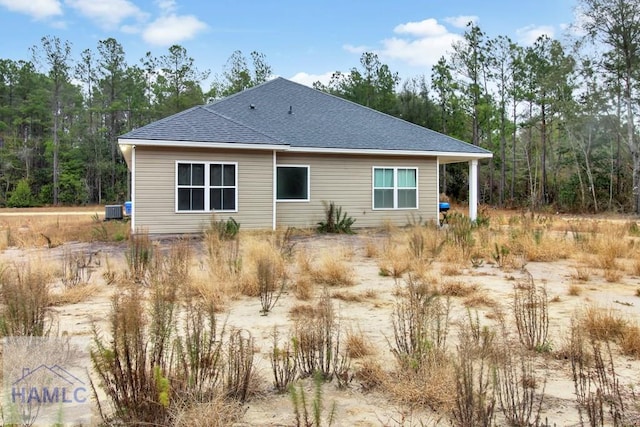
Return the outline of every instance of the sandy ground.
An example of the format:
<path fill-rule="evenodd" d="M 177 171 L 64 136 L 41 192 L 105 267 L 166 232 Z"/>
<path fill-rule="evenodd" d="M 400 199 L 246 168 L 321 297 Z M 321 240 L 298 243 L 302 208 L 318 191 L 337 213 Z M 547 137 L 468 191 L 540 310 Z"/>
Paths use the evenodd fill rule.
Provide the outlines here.
<path fill-rule="evenodd" d="M 328 250 L 343 250 L 351 253 L 350 265 L 357 285 L 344 289 L 356 294 L 372 291 L 375 297 L 357 303 L 333 299 L 343 330 L 360 330 L 375 346 L 378 359 L 391 371 L 395 362 L 388 342 L 393 340 L 391 317 L 395 301 L 396 279 L 380 276 L 377 260 L 365 256 L 366 235 L 349 236 L 317 236 L 300 238 L 295 250 L 303 249 L 316 255 Z M 263 380 L 264 394 L 250 400 L 245 406 L 244 418 L 237 426 L 294 426 L 295 422 L 290 397 L 269 391 L 272 376 L 269 360 L 274 326 L 284 334 L 291 323 L 290 308 L 301 303 L 291 294 L 286 292 L 267 316 L 261 316 L 259 298 L 242 297 L 229 303 L 225 312 L 221 314 L 228 326 L 248 330 L 255 339 L 257 373 Z M 583 291 L 579 296 L 568 296 L 568 287 L 576 281 L 572 277 L 575 263 L 570 260 L 548 263 L 528 263 L 526 267 L 537 284 L 546 285 L 550 301 L 550 339 L 554 349 L 561 346 L 566 335 L 571 317 L 579 310 L 593 304 L 618 311 L 631 321 L 640 321 L 640 298 L 635 294 L 640 285 L 640 278 L 626 275 L 617 283 L 608 283 L 599 275 L 593 275 L 588 282 L 580 285 Z M 99 285 L 99 291 L 86 302 L 54 308 L 62 333 L 90 337 L 92 321 L 106 330 L 111 296 L 115 289 L 106 285 L 101 274 L 108 262 L 123 269 L 125 244 L 99 244 L 70 243 L 60 247 L 24 250 L 9 248 L 0 253 L 0 263 L 34 260 L 58 262 L 66 251 L 76 252 L 99 251 L 100 262 L 90 281 Z M 392 401 L 378 391 L 367 392 L 355 380 L 345 389 L 338 389 L 333 382 L 323 386 L 325 405 L 336 404 L 336 426 L 376 426 L 449 425 L 436 422 L 438 416 L 423 409 L 412 409 Z M 579 425 L 569 361 L 556 358 L 551 355 L 536 355 L 535 364 L 539 375 L 546 379 L 545 398 L 542 412 L 549 425 L 566 426 Z M 524 277 L 522 271 L 506 271 L 486 263 L 480 267 L 464 269 L 459 276 L 443 276 L 441 280 L 457 280 L 476 284 L 493 299 L 508 310 L 515 280 Z M 623 385 L 637 389 L 640 385 L 640 361 L 624 357 L 616 357 L 616 370 Z M 466 314 L 460 298 L 453 298 L 452 325 L 460 322 Z M 479 306 L 480 320 L 485 321 L 489 308 Z M 436 262 L 432 269 L 437 273 L 443 266 Z"/>

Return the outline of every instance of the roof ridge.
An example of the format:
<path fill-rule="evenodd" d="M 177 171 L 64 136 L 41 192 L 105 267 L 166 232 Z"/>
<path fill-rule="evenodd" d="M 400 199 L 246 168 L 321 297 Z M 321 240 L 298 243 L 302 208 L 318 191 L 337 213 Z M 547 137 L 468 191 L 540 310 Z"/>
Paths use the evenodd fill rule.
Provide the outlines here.
<path fill-rule="evenodd" d="M 232 99 L 240 95 L 253 90 L 259 88 L 264 85 L 268 84 L 277 80 L 282 80 L 289 81 L 280 76 L 277 76 L 272 79 L 268 80 L 253 86 L 246 88 L 227 96 L 220 98 L 201 106 L 205 107 L 212 106 L 226 100 Z"/>

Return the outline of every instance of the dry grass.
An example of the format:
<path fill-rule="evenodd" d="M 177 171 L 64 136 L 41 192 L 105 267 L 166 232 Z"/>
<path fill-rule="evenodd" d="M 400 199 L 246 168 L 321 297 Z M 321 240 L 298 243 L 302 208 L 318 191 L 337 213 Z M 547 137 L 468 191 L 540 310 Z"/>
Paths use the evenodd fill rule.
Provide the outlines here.
<path fill-rule="evenodd" d="M 50 304 L 53 306 L 59 306 L 84 302 L 94 297 L 100 292 L 101 288 L 96 284 L 85 283 L 75 286 L 62 288 L 59 293 L 52 292 L 50 295 Z"/>
<path fill-rule="evenodd" d="M 498 307 L 499 303 L 485 292 L 474 292 L 474 293 L 464 298 L 463 303 L 464 306 L 470 308 L 485 307 L 490 308 L 494 308 Z"/>
<path fill-rule="evenodd" d="M 363 302 L 367 299 L 363 295 L 348 291 L 339 291 L 331 293 L 331 298 L 332 298 L 347 302 Z"/>
<path fill-rule="evenodd" d="M 326 253 L 321 256 L 317 264 L 317 267 L 313 268 L 311 276 L 314 282 L 318 284 L 322 284 L 334 287 L 354 286 L 356 283 L 353 270 L 348 263 L 344 260 L 340 254 L 332 253 Z"/>
<path fill-rule="evenodd" d="M 459 297 L 466 297 L 471 295 L 478 291 L 478 284 L 469 284 L 464 282 L 460 280 L 448 280 L 441 283 L 438 289 L 439 293 L 446 296 Z"/>
<path fill-rule="evenodd" d="M 378 263 L 381 275 L 399 278 L 404 274 L 409 271 L 411 264 L 411 258 L 407 248 L 403 245 L 392 243 L 387 243 L 384 248 Z"/>
<path fill-rule="evenodd" d="M 443 264 L 440 268 L 440 271 L 443 276 L 454 276 L 461 275 L 462 273 L 462 267 L 459 263 L 455 262 L 450 262 L 452 263 L 447 263 Z"/>
<path fill-rule="evenodd" d="M 640 360 L 640 326 L 637 324 L 633 324 L 627 326 L 624 330 L 620 339 L 620 348 L 623 354 L 633 357 Z"/>
<path fill-rule="evenodd" d="M 592 273 L 592 269 L 588 267 L 584 266 L 576 266 L 575 269 L 576 270 L 574 274 L 572 274 L 572 278 L 576 280 L 581 282 L 585 282 L 589 281 L 590 278 Z"/>
<path fill-rule="evenodd" d="M 619 339 L 623 336 L 628 324 L 627 320 L 622 317 L 619 313 L 611 308 L 607 309 L 592 305 L 587 307 L 579 320 L 580 325 L 592 339 L 606 341 Z"/>
<path fill-rule="evenodd" d="M 190 404 L 186 402 L 186 408 L 180 408 L 174 416 L 173 426 L 178 427 L 226 427 L 233 424 L 241 419 L 244 411 L 243 406 L 237 402 L 228 400 L 219 396 L 208 402 L 196 404 Z"/>
<path fill-rule="evenodd" d="M 358 362 L 354 377 L 355 381 L 359 383 L 362 390 L 366 392 L 376 389 L 381 388 L 383 385 L 388 383 L 390 378 L 389 374 L 384 370 L 379 361 L 371 358 L 364 358 Z"/>
<path fill-rule="evenodd" d="M 568 288 L 567 294 L 571 296 L 578 296 L 582 294 L 582 287 L 578 285 L 574 284 L 570 284 Z"/>
<path fill-rule="evenodd" d="M 312 298 L 314 290 L 313 284 L 311 278 L 306 275 L 298 275 L 293 281 L 291 285 L 294 294 L 297 299 L 301 300 L 306 301 Z"/>
<path fill-rule="evenodd" d="M 431 361 L 425 363 L 417 370 L 400 370 L 387 377 L 383 385 L 384 390 L 395 400 L 409 406 L 419 405 L 438 409 L 447 412 L 454 404 L 454 396 L 455 384 L 452 365 L 446 357 L 434 357 Z"/>
<path fill-rule="evenodd" d="M 371 342 L 361 331 L 355 332 L 352 330 L 348 331 L 345 344 L 346 346 L 346 352 L 350 358 L 357 359 L 376 354 L 375 348 Z"/>
<path fill-rule="evenodd" d="M 611 268 L 604 269 L 603 274 L 603 276 L 607 282 L 612 283 L 616 283 L 620 281 L 623 276 L 623 274 L 616 262 L 614 260 L 614 266 Z"/>
<path fill-rule="evenodd" d="M 381 248 L 380 250 L 380 245 L 377 241 L 372 238 L 368 238 L 365 242 L 364 247 L 364 251 L 365 257 L 370 258 L 375 258 L 379 255 Z"/>

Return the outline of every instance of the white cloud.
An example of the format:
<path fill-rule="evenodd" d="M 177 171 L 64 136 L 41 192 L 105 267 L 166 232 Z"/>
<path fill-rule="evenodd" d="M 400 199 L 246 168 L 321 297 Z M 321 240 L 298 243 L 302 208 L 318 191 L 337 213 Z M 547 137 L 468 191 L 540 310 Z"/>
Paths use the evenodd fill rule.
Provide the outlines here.
<path fill-rule="evenodd" d="M 516 30 L 518 41 L 526 45 L 530 45 L 534 44 L 537 39 L 542 35 L 546 35 L 550 38 L 554 38 L 555 32 L 553 26 L 538 26 L 530 25 Z"/>
<path fill-rule="evenodd" d="M 475 24 L 479 22 L 479 17 L 474 15 L 461 15 L 463 16 L 448 17 L 443 20 L 456 28 L 466 28 L 470 21 Z"/>
<path fill-rule="evenodd" d="M 156 4 L 165 14 L 173 12 L 176 10 L 176 1 L 174 0 L 156 0 L 155 2 Z"/>
<path fill-rule="evenodd" d="M 197 34 L 207 28 L 206 24 L 193 15 L 186 15 L 180 16 L 173 14 L 165 16 L 161 16 L 147 26 L 144 30 L 142 36 L 145 41 L 151 44 L 161 46 L 169 46 L 192 38 Z"/>
<path fill-rule="evenodd" d="M 371 49 L 364 45 L 356 46 L 349 44 L 345 44 L 342 48 L 348 52 L 360 55 L 364 52 L 368 51 L 372 50 Z"/>
<path fill-rule="evenodd" d="M 333 76 L 334 72 L 329 72 L 322 74 L 310 74 L 303 72 L 299 72 L 289 79 L 307 86 L 312 87 L 314 82 L 320 81 L 322 84 L 327 85 Z"/>
<path fill-rule="evenodd" d="M 393 29 L 397 36 L 382 40 L 382 47 L 376 51 L 383 60 L 390 59 L 401 61 L 413 66 L 427 68 L 433 66 L 441 56 L 447 55 L 453 43 L 462 39 L 460 34 L 450 32 L 440 23 L 435 19 L 431 18 L 418 22 L 410 22 L 398 25 Z"/>
<path fill-rule="evenodd" d="M 128 0 L 66 0 L 66 4 L 75 9 L 83 15 L 92 20 L 105 29 L 113 29 L 118 27 L 121 22 L 129 18 L 135 18 L 140 21 L 145 19 L 147 15 L 143 12 L 135 5 Z"/>
<path fill-rule="evenodd" d="M 448 33 L 446 29 L 443 25 L 439 24 L 437 20 L 432 18 L 431 18 L 418 22 L 410 22 L 398 25 L 394 28 L 394 32 L 400 34 L 407 34 L 420 37 L 432 37 Z"/>
<path fill-rule="evenodd" d="M 63 14 L 61 4 L 59 0 L 0 0 L 0 5 L 5 7 L 11 11 L 26 14 L 37 20 L 48 18 L 54 16 L 58 16 Z"/>

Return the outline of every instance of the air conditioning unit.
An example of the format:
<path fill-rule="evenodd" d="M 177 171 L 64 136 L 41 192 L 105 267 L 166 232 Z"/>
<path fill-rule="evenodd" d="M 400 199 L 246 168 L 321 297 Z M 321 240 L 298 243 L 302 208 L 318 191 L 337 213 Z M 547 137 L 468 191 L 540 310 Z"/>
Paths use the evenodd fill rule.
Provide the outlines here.
<path fill-rule="evenodd" d="M 105 208 L 105 220 L 110 220 L 123 219 L 123 209 L 122 205 L 106 205 Z"/>

